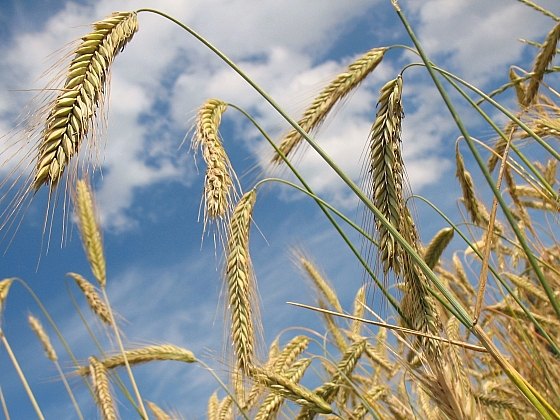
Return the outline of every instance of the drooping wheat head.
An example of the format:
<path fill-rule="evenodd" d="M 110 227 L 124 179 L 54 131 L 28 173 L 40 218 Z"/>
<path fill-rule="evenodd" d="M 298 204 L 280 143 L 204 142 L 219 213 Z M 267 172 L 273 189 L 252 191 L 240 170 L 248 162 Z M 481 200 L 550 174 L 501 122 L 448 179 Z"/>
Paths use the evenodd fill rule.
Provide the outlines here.
<path fill-rule="evenodd" d="M 43 346 L 44 349 L 47 356 L 51 361 L 56 362 L 58 358 L 53 346 L 41 323 L 37 318 L 32 315 L 28 315 L 28 321 L 32 330 L 37 336 Z"/>
<path fill-rule="evenodd" d="M 226 277 L 230 323 L 230 334 L 237 364 L 243 373 L 247 374 L 249 367 L 253 364 L 256 342 L 256 332 L 259 315 L 256 292 L 256 282 L 252 268 L 249 251 L 249 237 L 253 208 L 256 198 L 256 190 L 252 190 L 242 196 L 238 202 L 231 217 L 228 237 L 226 265 Z"/>
<path fill-rule="evenodd" d="M 463 193 L 463 197 L 461 200 L 464 205 L 471 220 L 476 225 L 482 227 L 488 226 L 490 215 L 486 207 L 476 196 L 473 179 L 469 171 L 465 168 L 464 161 L 459 149 L 459 141 L 456 144 L 456 175 L 459 181 Z M 495 223 L 495 230 L 501 229 L 499 223 Z"/>
<path fill-rule="evenodd" d="M 72 158 L 78 152 L 83 139 L 90 134 L 95 125 L 98 109 L 103 106 L 104 97 L 107 93 L 107 81 L 112 63 L 116 56 L 132 38 L 138 29 L 136 14 L 129 12 L 116 12 L 103 20 L 92 24 L 94 31 L 83 37 L 70 64 L 63 88 L 54 101 L 48 114 L 37 153 L 37 161 L 33 184 L 35 192 L 44 184 L 50 186 L 51 191 L 56 187 Z"/>
<path fill-rule="evenodd" d="M 557 23 L 552 30 L 548 33 L 544 42 L 537 56 L 532 70 L 533 76 L 530 80 L 524 93 L 523 100 L 521 103 L 522 106 L 527 107 L 533 104 L 537 97 L 539 87 L 543 79 L 545 70 L 548 68 L 557 51 L 557 46 L 560 39 L 560 23 Z"/>
<path fill-rule="evenodd" d="M 221 221 L 227 225 L 229 214 L 233 207 L 233 201 L 236 197 L 235 182 L 236 176 L 221 141 L 218 130 L 222 116 L 228 107 L 225 102 L 215 99 L 208 99 L 200 108 L 196 120 L 196 127 L 191 143 L 191 147 L 195 152 L 201 149 L 203 158 L 207 166 L 205 177 L 203 201 L 203 219 L 205 228 L 208 222 L 216 220 Z"/>
<path fill-rule="evenodd" d="M 111 315 L 108 308 L 103 301 L 96 288 L 89 282 L 80 275 L 75 273 L 68 273 L 69 276 L 73 278 L 80 289 L 82 290 L 90 308 L 99 318 L 102 322 L 112 327 Z"/>
<path fill-rule="evenodd" d="M 454 234 L 454 228 L 443 228 L 434 236 L 428 245 L 425 249 L 423 254 L 423 258 L 427 265 L 432 269 L 437 265 L 445 249 L 450 242 L 453 238 Z"/>
<path fill-rule="evenodd" d="M 49 200 L 43 228 L 43 235 L 51 232 L 53 216 L 62 191 L 56 187 L 65 179 L 63 206 L 68 206 L 69 189 L 73 188 L 79 170 L 87 171 L 90 164 L 99 165 L 96 161 L 99 141 L 106 129 L 107 122 L 105 101 L 109 94 L 111 65 L 118 54 L 132 38 L 138 27 L 136 12 L 116 12 L 106 18 L 93 24 L 93 31 L 78 40 L 70 53 L 56 63 L 50 71 L 55 71 L 66 58 L 70 61 L 68 68 L 57 74 L 30 103 L 37 104 L 36 109 L 31 108 L 11 134 L 17 138 L 0 152 L 5 159 L 0 166 L 10 166 L 12 160 L 19 160 L 0 183 L 3 191 L 0 202 L 5 207 L 0 212 L 0 227 L 5 237 L 10 229 L 16 231 L 34 196 L 44 184 L 48 187 Z M 68 212 L 64 212 L 63 237 L 65 233 Z M 85 156 L 82 146 L 85 139 Z M 80 153 L 85 159 L 77 159 Z M 35 166 L 29 174 L 29 166 Z"/>
<path fill-rule="evenodd" d="M 370 132 L 368 140 L 369 155 L 366 163 L 367 167 L 364 174 L 364 189 L 370 196 L 373 202 L 387 220 L 397 229 L 401 226 L 404 205 L 403 192 L 403 172 L 404 168 L 400 147 L 401 137 L 401 121 L 403 117 L 403 110 L 401 102 L 402 90 L 402 77 L 398 76 L 397 78 L 386 83 L 381 89 L 381 94 L 377 104 L 377 111 L 375 121 Z M 395 239 L 381 222 L 374 217 L 378 237 L 380 258 L 385 276 L 391 268 L 396 274 L 400 273 L 401 269 L 398 259 L 398 245 Z"/>
<path fill-rule="evenodd" d="M 305 131 L 309 133 L 318 128 L 325 119 L 334 106 L 350 93 L 355 88 L 380 64 L 387 48 L 374 48 L 362 56 L 348 67 L 346 71 L 335 78 L 314 100 L 304 113 L 303 117 L 298 121 L 298 125 Z M 300 133 L 293 129 L 285 136 L 279 146 L 280 151 L 286 156 L 294 153 L 302 143 L 303 139 Z M 281 156 L 276 152 L 271 160 L 271 164 L 280 164 L 282 160 Z"/>
<path fill-rule="evenodd" d="M 408 189 L 401 149 L 401 124 L 404 113 L 402 103 L 402 78 L 400 74 L 396 79 L 387 82 L 381 89 L 377 107 L 376 117 L 368 138 L 368 154 L 363 177 L 363 190 L 370 196 L 373 203 L 416 252 L 419 252 L 419 236 L 410 211 L 405 202 L 404 192 Z M 379 217 L 373 216 L 378 244 L 378 257 L 384 276 L 387 276 L 390 270 L 404 281 L 404 296 L 401 303 L 401 308 L 409 323 L 407 327 L 436 335 L 439 329 L 439 321 L 433 301 L 427 290 L 427 279 L 408 253 L 398 243 Z M 364 215 L 364 225 L 369 225 L 371 214 L 366 211 Z"/>
<path fill-rule="evenodd" d="M 74 201 L 74 205 L 78 218 L 78 223 L 84 248 L 93 274 L 99 283 L 101 287 L 105 287 L 106 281 L 106 267 L 102 239 L 97 218 L 97 213 L 89 183 L 83 179 L 77 180 Z"/>

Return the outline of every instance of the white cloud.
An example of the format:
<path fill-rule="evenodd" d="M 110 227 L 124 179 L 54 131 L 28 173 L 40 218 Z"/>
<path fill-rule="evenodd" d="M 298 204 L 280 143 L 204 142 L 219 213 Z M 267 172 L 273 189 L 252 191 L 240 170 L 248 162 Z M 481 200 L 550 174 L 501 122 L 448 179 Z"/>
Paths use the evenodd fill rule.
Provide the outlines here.
<path fill-rule="evenodd" d="M 182 136 L 197 108 L 209 97 L 217 97 L 257 112 L 266 129 L 275 130 L 289 127 L 264 100 L 238 75 L 184 31 L 159 16 L 143 12 L 139 16 L 140 30 L 115 62 L 113 67 L 109 140 L 103 156 L 104 178 L 98 194 L 106 226 L 121 229 L 136 225 L 127 213 L 137 189 L 172 180 L 189 183 L 190 166 L 185 159 L 173 156 Z M 312 1 L 260 2 L 246 0 L 233 2 L 215 1 L 211 3 L 200 1 L 158 3 L 158 7 L 190 25 L 230 56 L 287 110 L 296 116 L 311 98 L 310 92 L 316 92 L 349 61 L 315 61 L 335 41 L 345 24 L 366 11 L 372 5 L 365 1 L 346 3 L 325 0 L 318 9 Z M 514 39 L 520 36 L 534 38 L 546 34 L 548 19 L 520 4 L 502 1 L 431 0 L 423 3 L 407 2 L 407 9 L 427 52 L 443 65 L 451 65 L 461 75 L 482 84 L 503 73 L 505 66 L 519 59 L 523 46 Z M 141 1 L 132 0 L 116 2 L 102 1 L 91 7 L 69 4 L 49 20 L 41 32 L 22 34 L 15 38 L 0 63 L 3 70 L 2 88 L 41 87 L 31 82 L 45 69 L 43 57 L 88 30 L 83 24 L 101 19 L 115 9 L 130 10 L 141 6 Z M 448 168 L 441 145 L 455 128 L 432 88 L 417 81 L 418 70 L 410 70 L 405 76 L 405 101 L 414 104 L 406 109 L 403 134 L 405 159 L 412 184 L 416 189 L 437 180 Z M 319 143 L 355 181 L 359 178 L 359 161 L 374 115 L 378 88 L 398 72 L 388 58 L 347 101 L 345 105 L 316 136 Z M 337 204 L 354 205 L 346 188 L 314 152 L 310 151 L 299 161 L 299 168 L 317 192 L 335 200 Z M 0 101 L 0 126 L 7 127 L 16 109 L 20 109 L 31 95 L 11 91 Z M 267 145 L 251 131 L 241 132 L 240 138 L 252 153 Z M 389 52 L 394 60 L 401 53 Z M 425 168 L 431 167 L 433 172 L 428 176 Z M 141 121 L 148 116 L 151 123 Z M 162 106 L 169 111 L 161 114 Z"/>

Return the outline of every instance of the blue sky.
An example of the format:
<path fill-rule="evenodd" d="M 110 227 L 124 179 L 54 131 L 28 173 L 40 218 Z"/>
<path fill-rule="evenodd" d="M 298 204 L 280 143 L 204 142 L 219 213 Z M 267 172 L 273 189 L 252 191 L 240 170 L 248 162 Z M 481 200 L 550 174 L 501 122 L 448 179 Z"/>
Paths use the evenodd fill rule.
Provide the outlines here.
<path fill-rule="evenodd" d="M 200 157 L 198 172 L 187 146 L 179 147 L 192 122 L 195 110 L 210 96 L 240 105 L 253 114 L 276 139 L 288 128 L 272 109 L 238 76 L 184 31 L 158 16 L 144 13 L 139 15 L 140 30 L 113 65 L 107 142 L 101 154 L 102 175 L 95 175 L 96 196 L 103 223 L 108 272 L 108 293 L 115 310 L 126 320 L 120 324 L 130 344 L 168 342 L 184 346 L 219 370 L 224 368 L 216 359 L 224 346 L 220 300 L 221 277 L 211 237 L 201 245 L 202 224 L 197 221 L 204 171 Z M 39 78 L 52 62 L 51 53 L 90 30 L 87 25 L 115 11 L 155 7 L 190 25 L 235 61 L 296 118 L 315 94 L 353 59 L 370 48 L 401 43 L 410 44 L 388 0 L 316 1 L 195 0 L 178 2 L 170 0 L 32 1 L 0 0 L 0 134 L 8 133 L 27 102 L 49 79 Z M 252 231 L 251 249 L 260 291 L 267 345 L 287 326 L 318 327 L 316 316 L 285 305 L 285 301 L 313 302 L 308 283 L 290 263 L 290 247 L 304 246 L 329 276 L 347 311 L 363 279 L 359 266 L 313 204 L 299 194 L 276 185 L 259 192 L 254 217 L 259 228 Z M 534 50 L 517 41 L 517 37 L 541 41 L 554 22 L 514 0 L 413 0 L 400 2 L 432 60 L 488 91 L 504 81 L 511 63 L 529 67 Z M 0 264 L 0 278 L 19 276 L 39 295 L 78 357 L 84 359 L 97 352 L 68 297 L 64 275 L 72 270 L 93 281 L 75 226 L 61 248 L 60 224 L 55 223 L 50 248 L 37 268 L 46 196 L 38 194 Z M 405 71 L 403 146 L 408 175 L 415 193 L 420 193 L 453 212 L 457 193 L 453 163 L 454 142 L 459 134 L 420 67 Z M 360 170 L 360 156 L 374 117 L 379 88 L 411 60 L 409 55 L 398 49 L 388 52 L 384 61 L 316 136 L 327 152 L 357 181 Z M 54 370 L 27 324 L 27 313 L 42 314 L 23 287 L 14 283 L 7 300 L 2 327 L 26 373 L 47 418 L 74 418 L 70 403 Z M 191 419 L 204 418 L 207 399 L 218 384 L 199 367 L 156 363 L 137 369 L 142 395 Z M 233 110 L 226 111 L 222 126 L 223 142 L 245 190 L 251 187 L 259 170 L 243 175 L 252 167 L 263 169 L 265 144 L 256 131 Z M 316 154 L 308 152 L 299 159 L 298 167 L 316 192 L 355 219 L 357 204 L 350 193 Z M 33 418 L 33 413 L 3 349 L 0 353 L 0 381 L 12 418 Z M 444 225 L 418 204 L 421 231 L 425 239 Z M 96 418 L 96 408 L 81 383 L 73 381 L 86 418 Z M 460 105 L 469 126 L 486 141 L 492 134 L 464 105 Z M 556 0 L 539 1 L 540 5 L 560 15 Z M 63 348 L 48 328 L 61 360 L 67 360 Z M 77 289 L 72 289 L 85 314 L 89 313 Z M 134 414 L 121 406 L 122 419 L 135 418 Z"/>

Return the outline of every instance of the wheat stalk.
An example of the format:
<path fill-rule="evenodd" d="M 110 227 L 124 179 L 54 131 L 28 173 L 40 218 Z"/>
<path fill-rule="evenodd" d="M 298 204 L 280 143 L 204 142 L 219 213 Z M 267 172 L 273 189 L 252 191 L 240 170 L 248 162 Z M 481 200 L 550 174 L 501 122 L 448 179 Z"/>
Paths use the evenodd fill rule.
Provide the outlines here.
<path fill-rule="evenodd" d="M 108 325 L 112 325 L 111 316 L 109 310 L 101 298 L 95 287 L 89 282 L 80 275 L 75 273 L 68 273 L 69 276 L 73 278 L 78 286 L 83 292 L 86 299 L 91 310 L 99 317 L 101 321 Z"/>
<path fill-rule="evenodd" d="M 61 91 L 52 103 L 37 151 L 37 162 L 33 182 L 33 188 L 36 192 L 42 185 L 49 185 L 51 191 L 55 188 L 74 155 L 78 152 L 83 139 L 90 134 L 95 125 L 95 121 L 98 108 L 103 105 L 103 98 L 106 93 L 110 67 L 115 57 L 132 38 L 138 27 L 136 13 L 126 12 L 116 12 L 103 20 L 93 24 L 93 31 L 84 37 L 75 51 L 67 73 L 66 81 Z"/>
<path fill-rule="evenodd" d="M 164 344 L 166 345 L 150 346 L 125 351 L 126 359 L 130 365 L 136 365 L 156 360 L 163 361 L 173 360 L 188 363 L 193 363 L 197 361 L 194 355 L 191 351 L 171 344 Z M 122 366 L 126 363 L 122 353 L 98 361 L 108 370 Z M 85 375 L 89 373 L 89 366 L 81 366 L 76 370 L 76 374 Z"/>
<path fill-rule="evenodd" d="M 256 198 L 256 190 L 252 190 L 241 197 L 235 208 L 231 218 L 228 238 L 226 268 L 227 287 L 231 326 L 231 335 L 237 362 L 242 371 L 246 374 L 248 367 L 252 364 L 255 351 L 256 336 L 254 319 L 258 314 L 258 307 L 256 303 L 256 284 L 252 270 L 249 251 L 249 237 L 253 208 Z"/>
<path fill-rule="evenodd" d="M 348 67 L 346 71 L 335 78 L 314 100 L 304 113 L 303 117 L 298 121 L 298 125 L 305 131 L 309 133 L 318 128 L 335 105 L 345 97 L 363 81 L 379 64 L 382 60 L 385 52 L 388 48 L 374 48 L 362 56 Z M 294 153 L 302 143 L 303 138 L 299 132 L 293 128 L 285 137 L 279 145 L 279 149 L 285 157 Z M 280 154 L 276 153 L 271 160 L 271 164 L 278 164 L 282 162 L 282 158 Z"/>
<path fill-rule="evenodd" d="M 105 287 L 106 281 L 106 265 L 101 234 L 96 216 L 96 210 L 90 186 L 86 180 L 81 179 L 77 181 L 74 201 L 76 212 L 78 216 L 79 226 L 83 244 L 93 275 L 98 281 L 101 287 Z"/>
<path fill-rule="evenodd" d="M 89 359 L 89 371 L 97 398 L 97 402 L 104 420 L 117 420 L 115 405 L 110 391 L 106 368 L 99 362 L 95 356 L 91 356 Z"/>
<path fill-rule="evenodd" d="M 207 166 L 205 178 L 203 201 L 204 201 L 204 227 L 210 220 L 221 219 L 227 221 L 228 213 L 233 206 L 232 200 L 235 196 L 234 180 L 235 174 L 228 157 L 223 147 L 218 131 L 222 115 L 227 110 L 227 104 L 217 99 L 209 99 L 200 107 L 196 120 L 196 128 L 191 143 L 191 147 L 195 152 L 201 148 L 203 158 Z"/>

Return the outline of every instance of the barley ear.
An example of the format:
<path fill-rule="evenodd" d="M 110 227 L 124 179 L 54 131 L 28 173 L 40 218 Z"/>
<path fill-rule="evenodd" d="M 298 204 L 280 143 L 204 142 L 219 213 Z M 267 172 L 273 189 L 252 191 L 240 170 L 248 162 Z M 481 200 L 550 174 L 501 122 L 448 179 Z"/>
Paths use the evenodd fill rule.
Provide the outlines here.
<path fill-rule="evenodd" d="M 115 405 L 111 393 L 106 369 L 93 355 L 88 359 L 90 364 L 89 368 L 92 381 L 95 392 L 97 398 L 97 402 L 104 420 L 116 420 L 117 418 Z"/>
<path fill-rule="evenodd" d="M 335 78 L 314 100 L 304 113 L 303 117 L 297 123 L 304 131 L 309 133 L 318 128 L 325 119 L 334 106 L 350 93 L 355 88 L 380 64 L 387 48 L 374 48 L 362 56 L 348 67 L 346 71 Z M 294 153 L 302 144 L 303 138 L 299 132 L 293 128 L 280 143 L 279 148 L 283 155 L 287 156 Z M 271 164 L 280 164 L 282 161 L 282 156 L 276 152 L 271 160 Z"/>
<path fill-rule="evenodd" d="M 111 64 L 116 56 L 132 38 L 138 27 L 136 13 L 124 12 L 116 12 L 106 18 L 92 25 L 94 30 L 84 37 L 74 53 L 63 88 L 51 104 L 37 152 L 37 160 L 33 182 L 33 187 L 36 192 L 42 185 L 49 185 L 51 191 L 55 188 L 74 155 L 78 153 L 82 140 L 89 135 L 93 135 L 98 109 L 103 106 L 103 99 L 107 92 Z"/>
<path fill-rule="evenodd" d="M 238 202 L 231 217 L 227 248 L 226 269 L 226 278 L 231 327 L 231 337 L 237 362 L 241 370 L 246 374 L 253 361 L 255 351 L 256 339 L 255 322 L 258 318 L 259 313 L 256 298 L 256 281 L 253 274 L 249 251 L 249 237 L 253 208 L 256 198 L 256 190 L 252 190 L 242 196 Z"/>
<path fill-rule="evenodd" d="M 556 53 L 557 45 L 560 39 L 560 21 L 554 27 L 547 35 L 545 40 L 536 58 L 532 71 L 533 75 L 529 82 L 524 95 L 522 103 L 523 107 L 528 107 L 534 103 L 537 97 L 539 87 L 545 73 Z"/>
<path fill-rule="evenodd" d="M 106 286 L 106 265 L 101 234 L 96 215 L 97 213 L 90 185 L 86 180 L 81 179 L 77 181 L 74 201 L 76 212 L 78 216 L 78 223 L 84 248 L 93 274 L 102 288 Z"/>

